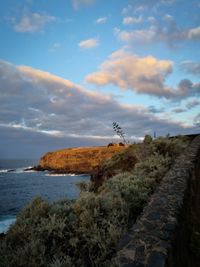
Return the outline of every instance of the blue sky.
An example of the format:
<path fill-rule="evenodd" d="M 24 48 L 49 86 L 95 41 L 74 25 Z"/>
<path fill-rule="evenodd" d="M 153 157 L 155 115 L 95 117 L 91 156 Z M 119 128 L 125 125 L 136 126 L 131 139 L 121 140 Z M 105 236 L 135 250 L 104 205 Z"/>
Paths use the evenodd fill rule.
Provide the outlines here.
<path fill-rule="evenodd" d="M 115 140 L 115 136 L 112 128 L 112 122 L 117 121 L 123 128 L 130 142 L 140 140 L 146 134 L 152 134 L 156 131 L 157 135 L 195 133 L 200 132 L 197 123 L 200 119 L 200 52 L 199 48 L 200 38 L 200 3 L 196 0 L 187 1 L 183 0 L 108 0 L 53 0 L 49 1 L 45 0 L 8 0 L 1 2 L 0 15 L 0 34 L 1 38 L 0 53 L 0 150 L 0 157 L 24 157 L 35 158 L 48 151 L 65 147 L 95 145 L 102 145 Z"/>

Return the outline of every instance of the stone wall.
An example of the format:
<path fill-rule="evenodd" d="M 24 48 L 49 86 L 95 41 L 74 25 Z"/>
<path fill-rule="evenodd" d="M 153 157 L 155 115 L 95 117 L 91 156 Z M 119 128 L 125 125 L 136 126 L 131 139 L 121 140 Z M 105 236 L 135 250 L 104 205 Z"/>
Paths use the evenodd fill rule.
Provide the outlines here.
<path fill-rule="evenodd" d="M 192 263 L 190 259 L 189 247 L 190 232 L 191 222 L 195 216 L 200 218 L 200 185 L 199 181 L 200 161 L 198 160 L 200 155 L 200 136 L 197 136 L 183 153 L 176 161 L 172 167 L 163 179 L 160 185 L 150 199 L 148 204 L 143 211 L 140 217 L 126 235 L 120 240 L 117 253 L 113 260 L 116 266 L 125 267 L 190 267 Z"/>

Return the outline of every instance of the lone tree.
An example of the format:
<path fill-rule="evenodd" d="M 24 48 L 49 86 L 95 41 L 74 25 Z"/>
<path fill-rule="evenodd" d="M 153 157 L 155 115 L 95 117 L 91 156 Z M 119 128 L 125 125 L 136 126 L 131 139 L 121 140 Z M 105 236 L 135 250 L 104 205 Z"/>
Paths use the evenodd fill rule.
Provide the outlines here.
<path fill-rule="evenodd" d="M 127 144 L 127 142 L 125 138 L 125 134 L 121 127 L 115 122 L 113 122 L 113 129 L 117 134 L 123 141 L 124 144 Z"/>

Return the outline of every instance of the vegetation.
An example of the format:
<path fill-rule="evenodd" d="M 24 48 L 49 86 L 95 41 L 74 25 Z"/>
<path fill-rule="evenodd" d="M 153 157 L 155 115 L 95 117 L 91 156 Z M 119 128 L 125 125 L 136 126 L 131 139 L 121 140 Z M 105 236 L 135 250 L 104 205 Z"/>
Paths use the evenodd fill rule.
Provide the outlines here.
<path fill-rule="evenodd" d="M 37 267 L 84 267 L 97 266 L 108 267 L 112 266 L 110 259 L 115 251 L 116 245 L 123 233 L 127 231 L 128 226 L 134 221 L 141 212 L 150 195 L 158 183 L 172 164 L 175 157 L 186 147 L 187 143 L 183 138 L 174 139 L 160 138 L 154 141 L 147 138 L 142 144 L 132 145 L 118 155 L 115 155 L 109 160 L 103 164 L 102 169 L 110 171 L 110 175 L 101 186 L 95 187 L 95 191 L 92 191 L 92 184 L 80 184 L 81 192 L 80 196 L 76 201 L 62 200 L 51 205 L 39 198 L 33 200 L 18 216 L 16 222 L 10 229 L 4 240 L 0 243 L 0 266 L 5 267 L 20 266 Z M 128 165 L 129 159 L 132 159 L 131 163 Z"/>
<path fill-rule="evenodd" d="M 113 122 L 113 129 L 117 134 L 123 141 L 124 144 L 127 144 L 127 142 L 125 138 L 125 134 L 121 127 L 115 122 Z"/>

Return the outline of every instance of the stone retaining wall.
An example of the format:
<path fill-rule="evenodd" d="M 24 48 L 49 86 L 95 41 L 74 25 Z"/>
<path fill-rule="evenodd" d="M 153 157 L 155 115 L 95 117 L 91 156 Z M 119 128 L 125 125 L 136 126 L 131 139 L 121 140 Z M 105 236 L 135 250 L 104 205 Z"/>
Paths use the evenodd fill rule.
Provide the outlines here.
<path fill-rule="evenodd" d="M 199 177 L 199 164 L 197 172 L 197 162 L 200 155 L 200 136 L 197 136 L 191 143 L 188 148 L 184 151 L 182 155 L 178 157 L 175 163 L 165 176 L 156 191 L 152 196 L 148 204 L 143 211 L 140 217 L 129 231 L 120 241 L 117 254 L 113 259 L 116 265 L 122 267 L 174 267 L 193 266 L 189 264 L 189 259 L 187 246 L 188 238 L 188 229 L 191 218 L 191 205 L 195 205 L 200 208 L 200 203 L 195 204 L 194 198 L 195 194 L 200 195 L 200 186 L 195 186 Z"/>

